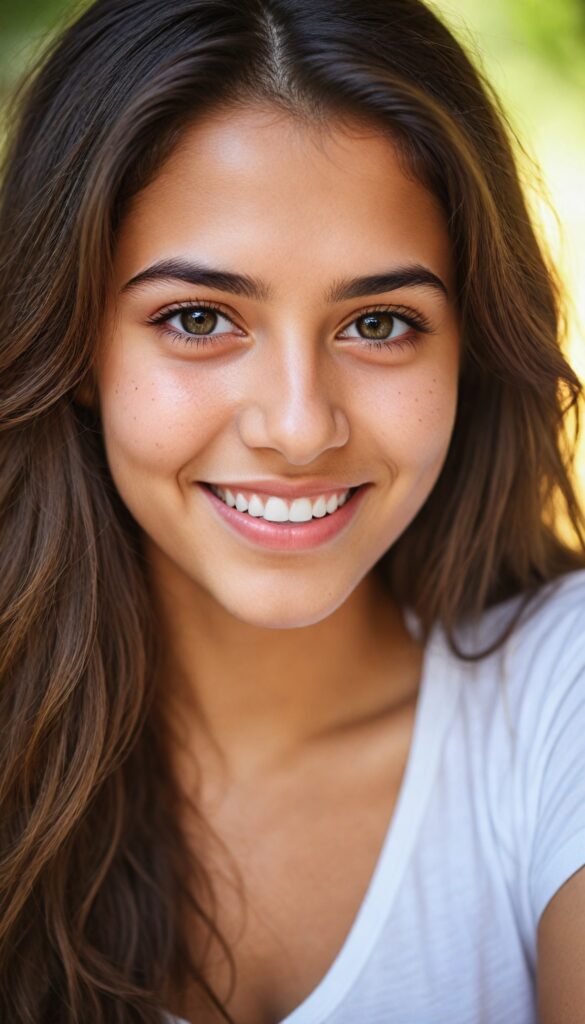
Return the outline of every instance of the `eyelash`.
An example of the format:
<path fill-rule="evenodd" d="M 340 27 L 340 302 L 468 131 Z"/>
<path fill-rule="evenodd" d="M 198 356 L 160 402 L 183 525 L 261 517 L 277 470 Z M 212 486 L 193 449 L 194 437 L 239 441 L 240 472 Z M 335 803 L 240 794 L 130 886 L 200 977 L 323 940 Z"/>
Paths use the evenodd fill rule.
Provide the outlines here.
<path fill-rule="evenodd" d="M 188 310 L 206 309 L 219 313 L 233 324 L 232 319 L 220 305 L 206 300 L 190 301 L 173 304 L 147 319 L 148 325 L 157 326 L 170 337 L 174 344 L 202 347 L 218 344 L 220 339 L 210 335 L 191 336 L 163 326 L 178 313 Z M 408 307 L 383 305 L 366 309 L 346 324 L 343 330 L 347 329 L 364 316 L 377 313 L 389 313 L 395 318 L 406 324 L 419 334 L 430 334 L 434 332 L 427 318 Z M 409 347 L 414 348 L 420 339 L 405 333 L 397 338 L 376 341 L 371 339 L 360 339 L 368 349 L 403 349 Z"/>

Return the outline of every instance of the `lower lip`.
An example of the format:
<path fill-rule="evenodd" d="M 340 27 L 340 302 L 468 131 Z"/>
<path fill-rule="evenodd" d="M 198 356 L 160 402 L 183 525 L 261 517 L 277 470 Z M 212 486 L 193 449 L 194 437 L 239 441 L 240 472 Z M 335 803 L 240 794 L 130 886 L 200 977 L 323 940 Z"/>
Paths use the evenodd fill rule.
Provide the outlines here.
<path fill-rule="evenodd" d="M 256 545 L 273 550 L 284 551 L 300 551 L 312 549 L 337 537 L 349 524 L 356 514 L 365 493 L 370 485 L 361 485 L 344 504 L 333 513 L 320 518 L 314 518 L 304 523 L 275 523 L 240 512 L 225 503 L 203 484 L 196 484 L 210 502 L 213 508 L 226 524 L 240 535 Z"/>

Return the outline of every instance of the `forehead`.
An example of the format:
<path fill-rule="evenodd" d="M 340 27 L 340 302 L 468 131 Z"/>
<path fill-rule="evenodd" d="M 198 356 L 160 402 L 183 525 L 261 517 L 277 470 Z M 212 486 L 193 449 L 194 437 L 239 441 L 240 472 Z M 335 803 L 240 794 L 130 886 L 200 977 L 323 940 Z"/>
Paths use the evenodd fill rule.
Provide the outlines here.
<path fill-rule="evenodd" d="M 229 107 L 197 120 L 187 128 L 153 181 L 133 200 L 123 222 L 119 238 L 117 262 L 120 274 L 129 277 L 156 259 L 189 254 L 241 270 L 244 261 L 279 290 L 278 274 L 287 271 L 287 280 L 302 267 L 326 274 L 329 267 L 350 273 L 358 266 L 379 268 L 390 260 L 424 262 L 452 285 L 451 253 L 445 214 L 434 196 L 420 183 L 405 173 L 392 139 L 373 126 L 350 119 L 311 125 L 272 109 L 256 107 Z"/>

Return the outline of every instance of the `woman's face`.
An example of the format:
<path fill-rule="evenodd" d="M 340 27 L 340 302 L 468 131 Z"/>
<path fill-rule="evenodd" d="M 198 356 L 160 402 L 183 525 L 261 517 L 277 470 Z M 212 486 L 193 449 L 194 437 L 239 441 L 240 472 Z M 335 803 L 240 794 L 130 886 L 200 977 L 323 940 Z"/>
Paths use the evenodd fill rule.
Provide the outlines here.
<path fill-rule="evenodd" d="M 260 627 L 291 627 L 316 623 L 337 609 L 417 514 L 433 487 L 446 457 L 456 410 L 459 348 L 452 261 L 445 216 L 429 192 L 402 173 L 391 141 L 360 123 L 330 124 L 326 130 L 304 126 L 274 111 L 251 107 L 218 112 L 189 128 L 155 180 L 135 198 L 122 225 L 116 259 L 116 284 L 96 373 L 108 463 L 121 497 L 145 533 L 150 558 L 167 582 L 180 580 L 212 598 L 239 619 Z M 357 489 L 343 504 L 344 492 Z"/>

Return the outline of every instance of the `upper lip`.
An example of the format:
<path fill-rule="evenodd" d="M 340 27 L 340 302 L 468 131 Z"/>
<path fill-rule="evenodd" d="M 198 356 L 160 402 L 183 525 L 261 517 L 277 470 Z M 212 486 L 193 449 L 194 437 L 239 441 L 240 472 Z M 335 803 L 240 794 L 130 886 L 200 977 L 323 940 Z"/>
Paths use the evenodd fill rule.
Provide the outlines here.
<path fill-rule="evenodd" d="M 225 490 L 228 489 L 234 493 L 249 491 L 259 494 L 271 495 L 291 499 L 304 496 L 310 497 L 343 492 L 361 485 L 361 482 L 341 482 L 332 480 L 328 478 L 312 478 L 304 482 L 298 482 L 294 483 L 276 479 L 254 479 L 242 481 L 237 483 L 222 481 L 202 481 Z"/>

